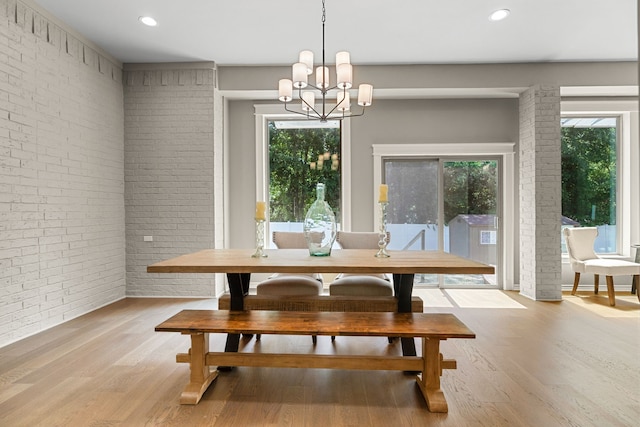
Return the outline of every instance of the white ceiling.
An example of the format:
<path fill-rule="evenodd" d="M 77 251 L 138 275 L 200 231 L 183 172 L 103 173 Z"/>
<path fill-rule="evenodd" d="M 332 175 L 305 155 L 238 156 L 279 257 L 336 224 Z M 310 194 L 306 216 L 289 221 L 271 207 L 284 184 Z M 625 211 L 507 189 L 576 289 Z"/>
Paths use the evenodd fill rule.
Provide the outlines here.
<path fill-rule="evenodd" d="M 326 47 L 327 63 L 333 63 L 335 51 L 349 50 L 353 64 L 408 64 L 638 60 L 637 0 L 326 0 Z M 288 65 L 296 61 L 299 50 L 314 50 L 318 63 L 322 49 L 322 0 L 33 0 L 69 26 L 123 62 L 214 61 L 220 65 Z M 511 9 L 511 16 L 502 22 L 490 22 L 487 16 L 500 7 Z M 138 22 L 138 16 L 151 15 L 159 22 L 156 28 L 147 27 Z"/>

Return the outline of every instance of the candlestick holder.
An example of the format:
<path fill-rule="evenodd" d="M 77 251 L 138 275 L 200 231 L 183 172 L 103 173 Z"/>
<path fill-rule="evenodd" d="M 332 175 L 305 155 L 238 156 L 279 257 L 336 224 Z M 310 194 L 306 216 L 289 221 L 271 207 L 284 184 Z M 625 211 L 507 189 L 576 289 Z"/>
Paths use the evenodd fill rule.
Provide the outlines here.
<path fill-rule="evenodd" d="M 256 233 L 255 237 L 256 243 L 256 251 L 251 256 L 254 258 L 266 257 L 268 256 L 264 251 L 264 226 L 265 220 L 261 219 L 256 219 Z"/>
<path fill-rule="evenodd" d="M 386 247 L 388 243 L 387 237 L 386 226 L 386 208 L 389 202 L 378 202 L 380 214 L 379 233 L 379 243 L 378 241 L 379 250 L 374 257 L 391 257 L 386 250 Z"/>

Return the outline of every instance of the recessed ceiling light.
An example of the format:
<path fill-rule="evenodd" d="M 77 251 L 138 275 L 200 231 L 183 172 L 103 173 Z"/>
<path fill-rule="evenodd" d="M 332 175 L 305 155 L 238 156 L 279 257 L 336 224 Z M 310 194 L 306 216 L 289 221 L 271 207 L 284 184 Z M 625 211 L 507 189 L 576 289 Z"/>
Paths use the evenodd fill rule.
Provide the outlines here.
<path fill-rule="evenodd" d="M 510 9 L 501 9 L 494 11 L 488 18 L 492 21 L 499 21 L 504 19 L 508 17 L 510 13 Z"/>
<path fill-rule="evenodd" d="M 152 27 L 157 25 L 157 21 L 153 18 L 148 16 L 141 16 L 138 18 L 140 22 L 148 26 L 152 26 Z"/>

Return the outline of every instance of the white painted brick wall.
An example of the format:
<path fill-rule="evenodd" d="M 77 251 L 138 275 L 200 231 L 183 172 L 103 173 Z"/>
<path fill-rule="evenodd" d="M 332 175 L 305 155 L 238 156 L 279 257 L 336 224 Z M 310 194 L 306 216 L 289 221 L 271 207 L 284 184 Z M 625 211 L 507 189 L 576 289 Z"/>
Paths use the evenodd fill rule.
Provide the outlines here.
<path fill-rule="evenodd" d="M 120 64 L 114 64 L 46 19 L 27 5 L 15 0 L 0 0 L 0 7 L 0 198 L 0 346 L 73 318 L 123 297 L 125 293 L 124 168 L 123 94 Z"/>
<path fill-rule="evenodd" d="M 520 290 L 522 294 L 537 300 L 561 300 L 561 255 L 560 248 L 561 190 L 560 100 L 559 87 L 550 85 L 537 85 L 522 93 L 520 99 L 520 150 L 519 155 L 520 193 Z"/>
<path fill-rule="evenodd" d="M 215 296 L 214 275 L 174 274 L 148 274 L 145 269 L 149 264 L 186 253 L 214 247 L 214 133 L 215 129 L 214 102 L 215 71 L 213 63 L 177 66 L 176 64 L 132 65 L 125 66 L 125 180 L 127 251 L 127 296 Z M 153 242 L 144 242 L 144 236 L 153 236 Z"/>

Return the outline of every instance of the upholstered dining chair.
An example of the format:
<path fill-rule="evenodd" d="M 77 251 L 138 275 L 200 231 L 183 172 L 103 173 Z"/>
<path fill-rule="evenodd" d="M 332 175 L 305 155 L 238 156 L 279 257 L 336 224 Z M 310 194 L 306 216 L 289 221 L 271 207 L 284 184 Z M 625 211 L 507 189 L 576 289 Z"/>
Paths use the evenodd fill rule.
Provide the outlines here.
<path fill-rule="evenodd" d="M 329 291 L 330 295 L 353 296 L 393 296 L 393 287 L 390 274 L 379 274 L 339 273 L 329 287 Z M 338 231 L 336 239 L 342 249 L 379 249 L 379 234 L 375 232 L 352 232 Z M 387 232 L 387 242 L 390 242 L 390 233 Z M 389 342 L 393 342 L 393 338 L 389 337 Z M 335 336 L 331 336 L 332 341 L 335 340 Z"/>
<path fill-rule="evenodd" d="M 589 273 L 594 274 L 594 293 L 598 294 L 599 278 L 600 275 L 604 275 L 606 279 L 609 303 L 611 306 L 615 306 L 615 298 L 613 276 L 628 275 L 633 276 L 633 280 L 637 287 L 638 282 L 640 279 L 640 264 L 623 260 L 607 259 L 601 258 L 594 252 L 594 243 L 599 231 L 594 227 L 580 227 L 578 228 L 565 228 L 563 231 L 566 241 L 568 253 L 572 269 L 575 274 L 573 288 L 571 294 L 575 295 L 579 282 L 581 273 Z M 638 293 L 638 298 L 640 302 L 640 293 Z"/>
<path fill-rule="evenodd" d="M 340 273 L 330 285 L 329 290 L 330 295 L 357 296 L 393 296 L 393 287 L 391 283 L 391 277 L 387 274 L 366 274 Z M 338 231 L 336 239 L 342 249 L 378 249 L 379 234 L 375 232 L 352 232 Z M 390 234 L 387 232 L 387 242 L 390 238 Z"/>
<path fill-rule="evenodd" d="M 276 273 L 262 281 L 256 286 L 256 295 L 285 296 L 292 296 L 321 295 L 323 288 L 323 280 L 321 274 L 289 273 Z M 272 234 L 272 240 L 278 249 L 307 249 L 308 247 L 304 233 L 300 232 L 286 232 L 274 231 Z M 317 336 L 312 336 L 313 343 L 317 343 Z M 257 335 L 257 339 L 260 339 L 260 335 Z"/>

